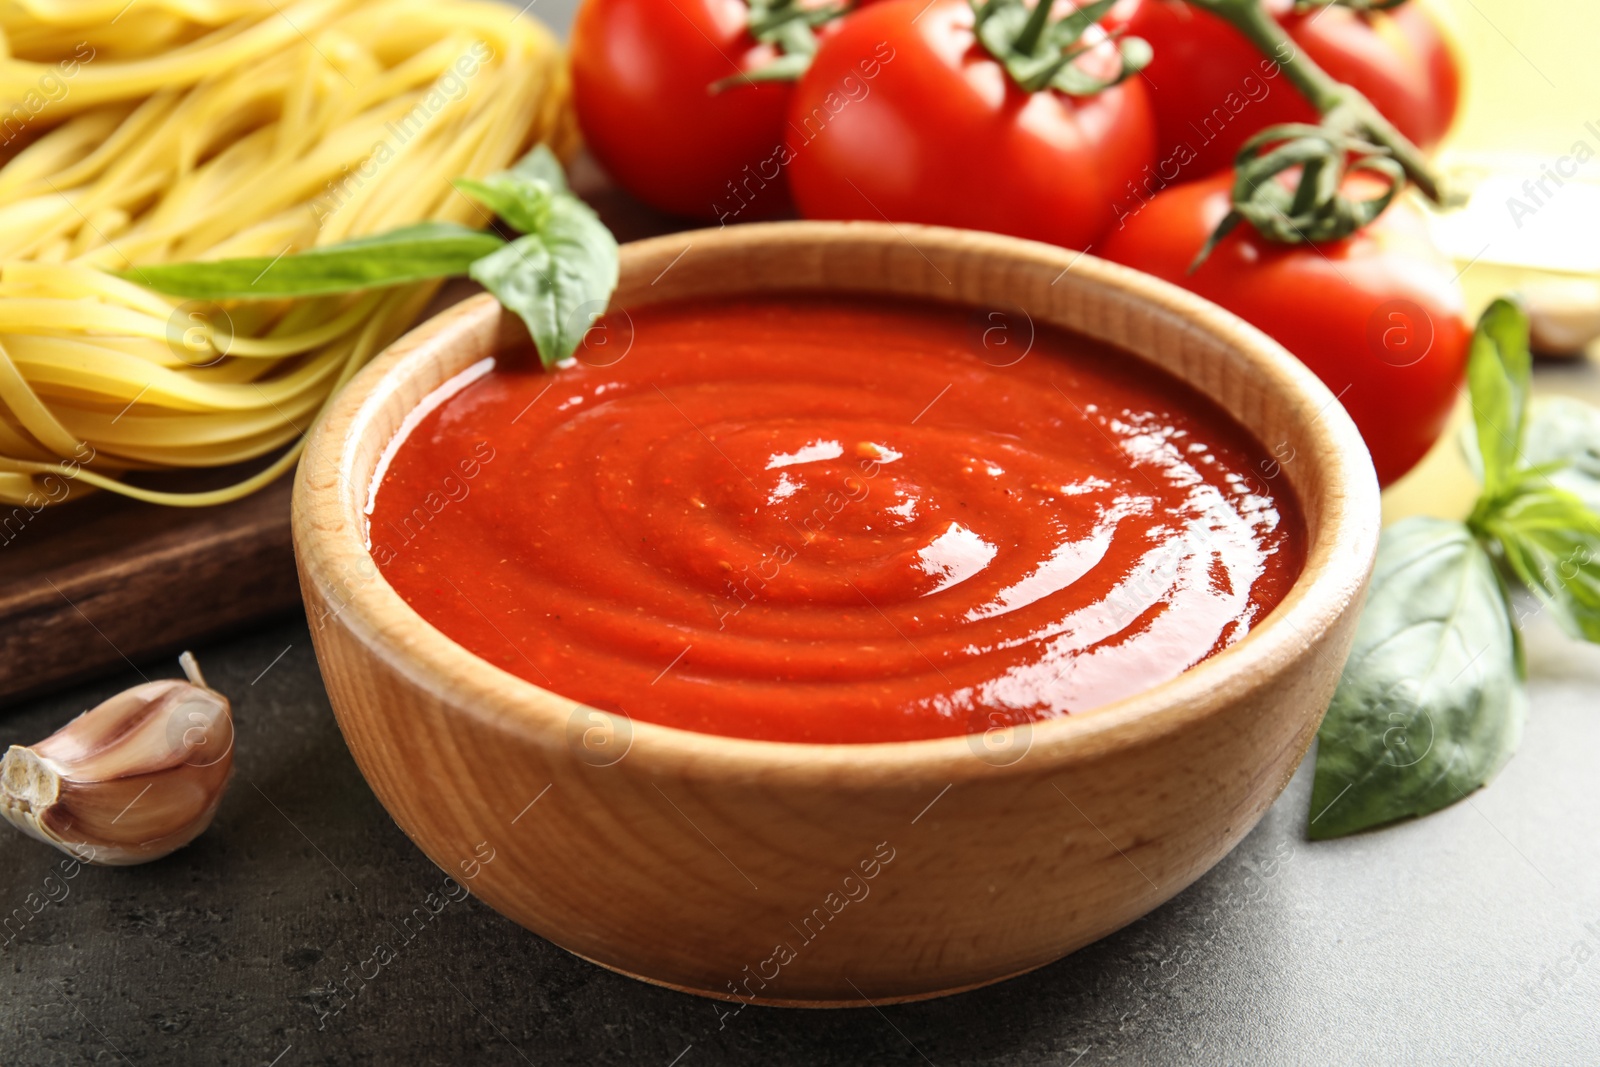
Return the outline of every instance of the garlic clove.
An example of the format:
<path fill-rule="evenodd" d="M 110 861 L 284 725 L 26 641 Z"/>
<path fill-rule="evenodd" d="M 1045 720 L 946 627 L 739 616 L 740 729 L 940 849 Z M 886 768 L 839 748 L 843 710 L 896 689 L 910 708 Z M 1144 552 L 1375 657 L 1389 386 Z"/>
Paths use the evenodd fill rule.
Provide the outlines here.
<path fill-rule="evenodd" d="M 1600 280 L 1577 278 L 1546 278 L 1524 285 L 1521 296 L 1529 318 L 1531 348 L 1541 355 L 1571 358 L 1582 354 L 1586 348 L 1600 338 Z"/>
<path fill-rule="evenodd" d="M 190 679 L 149 682 L 119 693 L 81 715 L 52 736 L 30 747 L 12 746 L 0 763 L 0 813 L 27 833 L 86 862 L 110 865 L 136 864 L 159 858 L 190 842 L 210 824 L 232 773 L 234 733 L 229 700 L 205 685 L 193 657 L 187 652 L 179 659 Z"/>

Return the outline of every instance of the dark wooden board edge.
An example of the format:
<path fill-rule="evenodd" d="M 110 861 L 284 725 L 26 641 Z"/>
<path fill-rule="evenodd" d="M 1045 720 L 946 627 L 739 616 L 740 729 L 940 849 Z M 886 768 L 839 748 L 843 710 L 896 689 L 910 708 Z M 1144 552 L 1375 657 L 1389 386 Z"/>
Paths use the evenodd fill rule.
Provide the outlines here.
<path fill-rule="evenodd" d="M 260 492 L 225 506 L 182 512 L 102 497 L 72 503 L 39 516 L 0 552 L 0 573 L 8 578 L 0 588 L 0 700 L 8 704 L 62 684 L 137 665 L 192 642 L 209 640 L 255 621 L 300 610 L 290 535 L 289 506 L 291 480 L 285 477 Z M 31 553 L 23 542 L 32 535 L 42 546 Z M 51 564 L 16 573 L 48 555 Z"/>

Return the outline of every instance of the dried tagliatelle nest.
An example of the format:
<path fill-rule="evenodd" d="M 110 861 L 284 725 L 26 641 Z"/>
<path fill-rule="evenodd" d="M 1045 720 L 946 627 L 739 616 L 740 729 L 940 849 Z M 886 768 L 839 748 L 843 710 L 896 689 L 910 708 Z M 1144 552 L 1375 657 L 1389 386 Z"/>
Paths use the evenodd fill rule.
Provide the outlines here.
<path fill-rule="evenodd" d="M 40 509 L 87 485 L 166 504 L 201 505 L 230 500 L 269 482 L 295 463 L 299 439 L 331 395 L 358 367 L 414 321 L 438 285 L 430 282 L 346 295 L 212 306 L 161 296 L 137 284 L 137 266 L 187 260 L 286 254 L 429 219 L 488 225 L 488 213 L 453 190 L 450 179 L 498 171 L 539 141 L 564 154 L 575 144 L 563 55 L 551 34 L 532 17 L 482 0 L 84 0 L 61 4 L 0 1 L 0 99 L 13 104 L 0 112 L 0 425 L 0 502 Z M 180 494 L 129 484 L 130 471 L 231 465 L 277 453 L 275 462 L 224 490 Z"/>

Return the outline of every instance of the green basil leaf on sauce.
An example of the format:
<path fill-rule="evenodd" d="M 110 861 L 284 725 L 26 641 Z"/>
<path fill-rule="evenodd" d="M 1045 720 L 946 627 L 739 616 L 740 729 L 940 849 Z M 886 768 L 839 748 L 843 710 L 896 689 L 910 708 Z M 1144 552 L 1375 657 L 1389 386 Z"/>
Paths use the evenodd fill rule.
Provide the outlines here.
<path fill-rule="evenodd" d="M 545 190 L 528 186 L 502 172 L 483 179 L 458 178 L 453 182 L 454 186 L 489 208 L 512 228 L 521 233 L 537 232 L 543 226 L 548 214 L 552 194 Z"/>
<path fill-rule="evenodd" d="M 592 324 L 604 311 L 618 280 L 618 245 L 610 232 L 588 206 L 569 194 L 552 197 L 542 226 L 471 265 L 469 274 L 524 320 L 544 366 L 551 367 L 570 358 Z"/>
<path fill-rule="evenodd" d="M 523 236 L 509 244 L 496 235 L 445 222 L 427 222 L 296 254 L 144 267 L 121 275 L 165 294 L 204 299 L 264 299 L 336 294 L 466 273 L 525 321 L 544 366 L 550 367 L 569 359 L 594 321 L 603 314 L 619 280 L 618 247 L 614 237 L 591 209 L 572 193 L 557 156 L 540 144 L 509 168 L 480 179 L 458 179 L 456 188 L 491 209 Z"/>
<path fill-rule="evenodd" d="M 1518 640 L 1504 592 L 1489 555 L 1464 524 L 1414 517 L 1386 529 L 1382 537 L 1368 601 L 1358 624 L 1354 647 L 1320 732 L 1308 834 L 1314 839 L 1335 837 L 1444 808 L 1487 782 L 1508 760 L 1520 741 L 1527 702 L 1521 683 Z"/>
<path fill-rule="evenodd" d="M 415 224 L 381 234 L 276 257 L 253 257 L 147 266 L 119 273 L 122 277 L 166 294 L 197 299 L 272 299 L 336 294 L 465 274 L 473 262 L 505 246 L 500 237 L 452 223 L 434 221 Z"/>
<path fill-rule="evenodd" d="M 1578 495 L 1536 477 L 1525 482 L 1521 490 L 1503 501 L 1481 521 L 1484 532 L 1500 550 L 1508 567 L 1573 637 L 1600 643 L 1600 519 Z"/>
<path fill-rule="evenodd" d="M 1522 451 L 1526 410 L 1531 378 L 1531 358 L 1528 345 L 1528 321 L 1520 308 L 1505 299 L 1495 301 L 1480 319 L 1472 340 L 1468 365 L 1468 378 L 1477 448 L 1480 455 L 1485 494 L 1493 498 L 1514 482 L 1518 470 L 1523 466 Z"/>

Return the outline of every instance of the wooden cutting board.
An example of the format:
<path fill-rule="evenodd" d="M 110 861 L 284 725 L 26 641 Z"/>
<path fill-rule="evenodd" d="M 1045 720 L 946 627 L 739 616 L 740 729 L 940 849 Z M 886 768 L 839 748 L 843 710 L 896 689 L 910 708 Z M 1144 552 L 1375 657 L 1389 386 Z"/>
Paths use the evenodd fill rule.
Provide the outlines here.
<path fill-rule="evenodd" d="M 27 696 L 176 652 L 255 622 L 301 610 L 290 536 L 290 476 L 257 493 L 228 505 L 201 509 L 164 508 L 100 493 L 30 516 L 0 512 L 0 710 Z M 572 185 L 593 204 L 621 241 L 687 228 L 688 223 L 656 214 L 617 190 L 587 158 L 580 157 L 571 168 Z M 429 308 L 430 315 L 477 290 L 468 283 L 452 283 Z"/>

